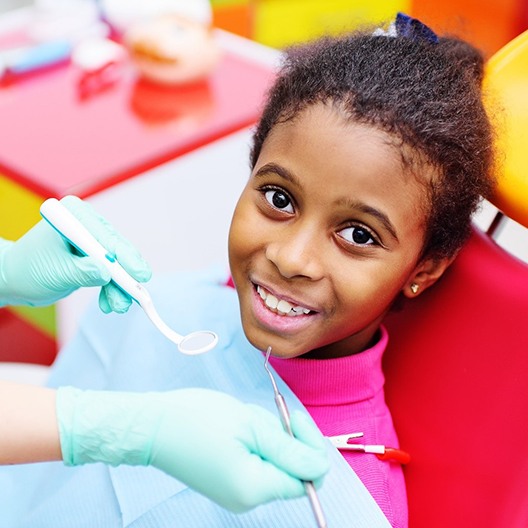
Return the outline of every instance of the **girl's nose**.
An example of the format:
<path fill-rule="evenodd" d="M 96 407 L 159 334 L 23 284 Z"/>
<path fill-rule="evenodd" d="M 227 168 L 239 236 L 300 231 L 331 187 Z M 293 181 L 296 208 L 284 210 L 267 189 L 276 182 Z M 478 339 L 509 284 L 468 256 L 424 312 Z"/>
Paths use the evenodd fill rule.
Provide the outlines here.
<path fill-rule="evenodd" d="M 304 232 L 293 232 L 288 234 L 283 233 L 275 240 L 269 243 L 266 248 L 266 256 L 268 260 L 274 264 L 284 278 L 304 277 L 314 280 L 319 280 L 323 274 L 323 269 L 321 248 L 313 236 Z"/>

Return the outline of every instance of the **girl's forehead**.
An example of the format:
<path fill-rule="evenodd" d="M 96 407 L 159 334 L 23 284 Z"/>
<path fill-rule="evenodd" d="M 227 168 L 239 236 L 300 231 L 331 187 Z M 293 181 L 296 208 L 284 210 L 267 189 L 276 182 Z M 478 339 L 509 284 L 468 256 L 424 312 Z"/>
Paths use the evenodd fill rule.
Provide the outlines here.
<path fill-rule="evenodd" d="M 375 203 L 383 202 L 387 208 L 407 210 L 412 214 L 419 214 L 422 218 L 429 209 L 428 200 L 428 187 L 434 172 L 424 163 L 419 161 L 420 156 L 401 144 L 399 139 L 374 126 L 355 122 L 346 116 L 334 106 L 318 103 L 305 109 L 290 119 L 277 124 L 265 141 L 255 168 L 257 173 L 268 164 L 282 167 L 292 175 L 294 184 L 316 195 L 318 200 L 325 201 L 353 202 L 359 197 L 363 200 Z"/>
<path fill-rule="evenodd" d="M 322 103 L 318 103 L 307 107 L 289 119 L 281 121 L 274 126 L 263 145 L 264 153 L 263 158 L 277 156 L 298 163 L 303 161 L 314 170 L 323 166 L 327 171 L 335 164 L 342 170 L 342 165 L 348 165 L 359 173 L 373 169 L 390 177 L 396 174 L 406 179 L 418 180 L 422 183 L 428 183 L 434 176 L 434 172 L 421 153 L 403 143 L 401 138 L 374 125 L 356 121 L 344 112 L 338 105 Z"/>

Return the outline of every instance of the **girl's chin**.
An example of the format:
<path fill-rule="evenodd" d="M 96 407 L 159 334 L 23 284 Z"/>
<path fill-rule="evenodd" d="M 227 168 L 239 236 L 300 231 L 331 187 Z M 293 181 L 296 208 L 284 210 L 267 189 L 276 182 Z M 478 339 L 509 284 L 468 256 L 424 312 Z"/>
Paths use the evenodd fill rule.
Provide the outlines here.
<path fill-rule="evenodd" d="M 288 359 L 301 356 L 312 349 L 305 343 L 300 343 L 288 336 L 279 335 L 258 329 L 251 325 L 244 325 L 244 331 L 247 338 L 251 345 L 264 353 L 270 345 L 272 348 L 272 356 L 284 359 Z"/>

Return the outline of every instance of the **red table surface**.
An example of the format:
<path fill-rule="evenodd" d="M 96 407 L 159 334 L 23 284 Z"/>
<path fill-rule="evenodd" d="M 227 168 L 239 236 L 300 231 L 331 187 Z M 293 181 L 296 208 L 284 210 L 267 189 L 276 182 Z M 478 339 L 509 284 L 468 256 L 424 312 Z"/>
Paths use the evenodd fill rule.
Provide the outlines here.
<path fill-rule="evenodd" d="M 273 74 L 270 68 L 226 52 L 217 67 L 204 82 L 188 86 L 168 87 L 141 80 L 132 65 L 124 64 L 116 82 L 100 89 L 82 93 L 80 72 L 68 63 L 0 85 L 0 173 L 43 196 L 60 196 L 71 194 L 85 197 L 251 124 L 258 118 L 264 94 Z"/>

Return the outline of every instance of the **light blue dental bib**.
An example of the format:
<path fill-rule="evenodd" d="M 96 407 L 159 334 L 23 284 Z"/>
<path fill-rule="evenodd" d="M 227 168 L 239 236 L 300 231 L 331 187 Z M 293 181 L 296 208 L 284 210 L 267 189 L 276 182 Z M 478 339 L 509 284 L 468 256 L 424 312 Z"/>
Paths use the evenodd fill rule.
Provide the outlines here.
<path fill-rule="evenodd" d="M 87 388 L 136 391 L 169 390 L 181 387 L 205 387 L 224 391 L 244 401 L 259 404 L 276 413 L 271 385 L 263 366 L 263 356 L 247 342 L 241 328 L 236 291 L 222 285 L 226 275 L 221 269 L 213 272 L 191 273 L 168 277 L 149 288 L 160 313 L 170 326 L 182 334 L 197 330 L 213 330 L 219 335 L 219 344 L 214 350 L 200 356 L 188 357 L 179 353 L 176 346 L 159 334 L 139 308 L 135 307 L 126 315 L 103 315 L 95 305 L 86 315 L 79 333 L 59 356 L 50 380 L 50 386 L 71 385 Z M 261 527 L 308 528 L 316 525 L 307 497 L 270 503 L 243 514 L 232 514 L 157 469 L 122 466 L 115 468 L 94 464 L 68 469 L 61 462 L 0 468 L 0 528 L 76 527 L 103 528 L 125 527 L 136 528 L 256 528 Z M 330 528 L 390 528 L 389 523 L 369 493 L 339 453 L 328 444 L 332 466 L 318 494 Z M 279 386 L 291 410 L 305 408 L 277 375 Z M 210 441 L 214 443 L 215 433 L 212 429 Z"/>

